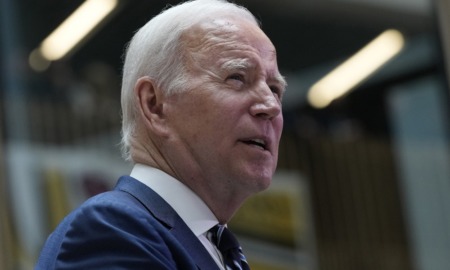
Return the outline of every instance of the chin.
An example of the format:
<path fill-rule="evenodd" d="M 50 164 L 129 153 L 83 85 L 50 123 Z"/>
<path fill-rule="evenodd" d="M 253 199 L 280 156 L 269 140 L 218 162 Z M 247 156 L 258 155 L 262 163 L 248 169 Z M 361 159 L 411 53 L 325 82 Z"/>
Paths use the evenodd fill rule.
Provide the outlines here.
<path fill-rule="evenodd" d="M 262 165 L 260 164 L 257 166 L 246 167 L 243 171 L 241 167 L 241 172 L 239 177 L 241 182 L 242 183 L 247 186 L 247 190 L 251 191 L 252 193 L 256 193 L 265 190 L 270 186 L 275 169 L 274 170 L 273 165 Z"/>
<path fill-rule="evenodd" d="M 266 190 L 270 185 L 272 181 L 272 174 L 268 175 L 260 175 L 255 178 L 253 182 L 253 187 L 255 188 L 255 192 L 258 192 Z"/>

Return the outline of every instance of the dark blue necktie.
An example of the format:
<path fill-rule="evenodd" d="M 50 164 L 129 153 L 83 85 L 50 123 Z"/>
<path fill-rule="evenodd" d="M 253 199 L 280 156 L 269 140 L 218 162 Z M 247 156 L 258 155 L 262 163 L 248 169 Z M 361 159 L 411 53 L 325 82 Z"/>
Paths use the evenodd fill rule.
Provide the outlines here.
<path fill-rule="evenodd" d="M 209 230 L 210 234 L 209 233 L 210 239 L 217 247 L 222 254 L 226 268 L 228 270 L 250 270 L 249 266 L 244 255 L 240 246 L 237 240 L 234 236 L 225 226 L 221 225 L 217 225 Z"/>

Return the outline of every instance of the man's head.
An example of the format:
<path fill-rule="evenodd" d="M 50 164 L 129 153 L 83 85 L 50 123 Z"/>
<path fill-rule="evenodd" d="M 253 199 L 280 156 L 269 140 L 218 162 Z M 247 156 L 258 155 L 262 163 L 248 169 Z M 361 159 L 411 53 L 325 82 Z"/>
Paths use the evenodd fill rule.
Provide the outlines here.
<path fill-rule="evenodd" d="M 133 37 L 128 46 L 123 70 L 122 93 L 122 101 L 121 99 L 123 119 L 122 134 L 123 155 L 128 160 L 132 160 L 130 149 L 130 143 L 134 133 L 136 113 L 135 98 L 133 91 L 137 79 L 143 76 L 148 76 L 154 80 L 158 86 L 167 94 L 186 90 L 186 85 L 190 79 L 185 76 L 185 66 L 183 60 L 186 55 L 182 54 L 184 45 L 180 39 L 182 34 L 196 24 L 208 17 L 212 17 L 216 14 L 232 14 L 253 21 L 257 24 L 256 20 L 250 12 L 244 8 L 221 0 L 214 1 L 208 0 L 199 0 L 195 1 L 189 1 L 165 10 L 151 20 L 138 31 Z"/>
<path fill-rule="evenodd" d="M 278 146 L 282 128 L 281 99 L 286 83 L 278 71 L 275 48 L 259 27 L 255 19 L 247 10 L 226 2 L 214 0 L 198 0 L 174 7 L 157 16 L 140 30 L 130 43 L 124 69 L 124 80 L 122 90 L 122 104 L 124 112 L 123 140 L 126 146 L 130 146 L 131 158 L 135 161 L 158 167 L 182 181 L 201 197 L 219 218 L 228 219 L 248 196 L 265 188 L 269 185 L 277 164 Z M 231 210 L 221 210 L 225 206 Z"/>

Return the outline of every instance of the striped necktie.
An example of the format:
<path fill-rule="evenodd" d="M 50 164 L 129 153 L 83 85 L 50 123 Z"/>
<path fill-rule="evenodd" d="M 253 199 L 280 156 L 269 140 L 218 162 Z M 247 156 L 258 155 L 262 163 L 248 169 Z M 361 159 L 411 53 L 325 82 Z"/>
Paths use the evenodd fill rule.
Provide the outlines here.
<path fill-rule="evenodd" d="M 237 240 L 234 236 L 225 226 L 221 225 L 217 225 L 208 231 L 211 232 L 208 234 L 211 242 L 214 243 L 222 254 L 226 268 L 228 270 L 250 270 L 249 266 L 244 255 L 240 246 Z"/>

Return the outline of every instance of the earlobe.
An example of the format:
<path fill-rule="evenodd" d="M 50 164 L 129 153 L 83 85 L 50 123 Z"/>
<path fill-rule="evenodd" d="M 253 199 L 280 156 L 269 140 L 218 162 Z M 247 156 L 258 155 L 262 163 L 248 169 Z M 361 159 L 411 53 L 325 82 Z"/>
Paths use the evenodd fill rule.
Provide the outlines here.
<path fill-rule="evenodd" d="M 138 110 L 137 110 L 140 114 L 143 122 L 144 122 L 146 127 L 155 133 L 160 133 L 160 134 L 165 132 L 165 120 L 163 107 L 164 101 L 164 97 L 161 91 L 149 77 L 142 77 L 137 80 L 134 90 L 134 92 L 137 102 Z"/>

